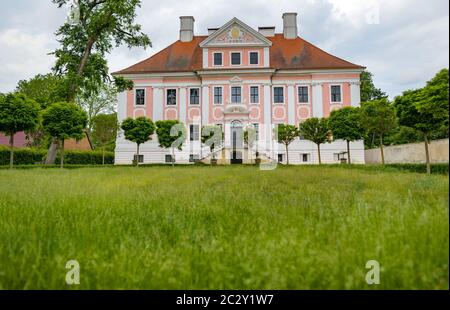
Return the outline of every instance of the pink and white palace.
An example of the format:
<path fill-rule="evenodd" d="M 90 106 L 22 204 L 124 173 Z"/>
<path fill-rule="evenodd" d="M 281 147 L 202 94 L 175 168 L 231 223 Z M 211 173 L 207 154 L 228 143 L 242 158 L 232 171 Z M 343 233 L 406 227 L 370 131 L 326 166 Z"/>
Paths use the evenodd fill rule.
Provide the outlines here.
<path fill-rule="evenodd" d="M 118 95 L 118 110 L 119 122 L 128 117 L 145 116 L 154 120 L 178 119 L 185 124 L 188 132 L 182 151 L 176 151 L 174 160 L 178 163 L 189 163 L 198 160 L 208 161 L 211 155 L 209 149 L 201 144 L 200 129 L 206 125 L 220 125 L 224 133 L 224 146 L 216 153 L 220 163 L 246 163 L 258 153 L 262 160 L 274 160 L 282 163 L 286 162 L 285 148 L 274 140 L 273 127 L 280 123 L 297 125 L 309 117 L 329 117 L 330 111 L 346 106 L 360 106 L 360 74 L 365 68 L 329 54 L 298 36 L 297 13 L 284 13 L 283 18 L 283 33 L 275 33 L 275 27 L 261 27 L 256 31 L 235 17 L 220 28 L 208 28 L 208 35 L 194 36 L 194 17 L 182 16 L 179 40 L 148 59 L 114 74 L 134 81 L 134 89 Z M 318 163 L 316 144 L 300 138 L 289 146 L 289 159 L 291 164 L 307 164 Z M 171 150 L 160 149 L 156 137 L 141 147 L 140 161 L 144 163 L 163 163 L 171 161 Z M 343 140 L 321 145 L 322 161 L 326 163 L 339 163 L 341 158 L 346 158 L 346 144 Z M 119 132 L 116 149 L 116 164 L 130 164 L 135 156 L 136 145 L 124 139 L 123 134 Z M 351 143 L 351 157 L 353 163 L 364 163 L 364 149 L 362 141 Z M 246 126 L 254 126 L 257 131 L 257 142 L 250 148 L 243 142 L 242 133 Z"/>

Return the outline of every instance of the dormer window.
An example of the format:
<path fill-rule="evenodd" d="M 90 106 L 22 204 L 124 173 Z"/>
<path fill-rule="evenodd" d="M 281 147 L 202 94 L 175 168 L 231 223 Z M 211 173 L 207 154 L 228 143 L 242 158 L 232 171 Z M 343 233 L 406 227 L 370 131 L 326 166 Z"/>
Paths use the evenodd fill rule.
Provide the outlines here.
<path fill-rule="evenodd" d="M 216 66 L 222 66 L 223 64 L 223 54 L 219 52 L 213 54 L 213 65 Z"/>
<path fill-rule="evenodd" d="M 258 65 L 259 63 L 259 53 L 257 52 L 250 52 L 249 55 L 249 61 L 250 65 Z"/>
<path fill-rule="evenodd" d="M 232 52 L 231 55 L 231 65 L 241 65 L 241 53 L 239 52 Z"/>

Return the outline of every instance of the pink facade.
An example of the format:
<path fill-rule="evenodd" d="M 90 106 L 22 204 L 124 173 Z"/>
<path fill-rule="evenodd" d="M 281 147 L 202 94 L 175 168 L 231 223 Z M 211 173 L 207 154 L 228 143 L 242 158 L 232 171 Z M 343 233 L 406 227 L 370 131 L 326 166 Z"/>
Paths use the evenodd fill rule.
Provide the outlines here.
<path fill-rule="evenodd" d="M 24 132 L 18 132 L 14 137 L 14 146 L 17 147 L 25 147 L 26 145 L 26 136 Z M 8 136 L 6 136 L 0 133 L 0 145 L 4 145 L 9 146 L 10 144 L 10 137 Z"/>

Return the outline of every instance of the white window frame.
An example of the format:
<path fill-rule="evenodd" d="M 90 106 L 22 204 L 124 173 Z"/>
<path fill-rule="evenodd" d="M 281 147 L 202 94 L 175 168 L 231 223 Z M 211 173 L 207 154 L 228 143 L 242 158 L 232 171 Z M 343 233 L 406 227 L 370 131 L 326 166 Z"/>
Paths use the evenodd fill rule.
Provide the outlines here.
<path fill-rule="evenodd" d="M 189 142 L 197 142 L 201 140 L 201 128 L 199 124 L 189 124 L 189 138 Z M 191 138 L 191 134 L 196 132 L 194 131 L 196 130 L 191 131 L 191 125 L 193 129 L 196 125 L 198 129 L 198 138 L 196 141 L 195 139 L 193 140 L 190 139 Z"/>
<path fill-rule="evenodd" d="M 259 66 L 260 64 L 260 52 L 256 50 L 253 50 L 248 52 L 248 66 Z M 250 54 L 253 53 L 257 53 L 258 57 L 257 55 L 257 63 L 255 64 L 251 64 L 251 59 Z"/>
<path fill-rule="evenodd" d="M 300 161 L 302 163 L 311 163 L 311 159 L 312 159 L 311 153 L 300 153 L 300 158 L 301 156 Z M 303 161 L 303 156 L 306 155 L 307 157 L 307 161 Z"/>
<path fill-rule="evenodd" d="M 230 85 L 229 92 L 229 100 L 230 104 L 243 104 L 243 86 L 241 85 Z M 237 103 L 233 102 L 232 99 L 233 95 L 232 94 L 232 88 L 235 87 L 239 87 L 241 89 L 241 93 L 240 98 L 241 96 L 241 102 Z"/>
<path fill-rule="evenodd" d="M 213 86 L 213 93 L 212 95 L 213 99 L 212 97 L 213 105 L 215 105 L 222 106 L 224 102 L 224 87 L 222 86 Z M 215 100 L 215 90 L 216 88 L 220 88 L 221 90 L 221 101 L 220 103 L 216 103 Z"/>
<path fill-rule="evenodd" d="M 229 54 L 229 60 L 230 66 L 235 67 L 241 66 L 243 65 L 242 62 L 243 62 L 242 55 L 242 51 L 230 51 Z M 232 64 L 232 54 L 240 54 L 240 64 Z"/>
<path fill-rule="evenodd" d="M 344 98 L 343 89 L 343 85 L 341 84 L 329 84 L 329 96 L 330 104 L 342 104 L 343 102 L 343 96 Z M 332 101 L 332 94 L 331 92 L 332 86 L 338 86 L 340 87 L 341 101 L 337 102 Z"/>
<path fill-rule="evenodd" d="M 166 88 L 165 91 L 165 96 L 164 100 L 166 108 L 167 107 L 174 107 L 178 106 L 179 92 L 177 88 Z M 170 90 L 175 90 L 176 99 L 175 101 L 175 105 L 169 105 L 168 102 L 168 91 Z"/>
<path fill-rule="evenodd" d="M 286 103 L 286 87 L 283 85 L 273 85 L 272 88 L 272 99 L 273 105 L 285 105 Z M 275 88 L 283 88 L 283 102 L 281 103 L 276 103 L 275 100 Z"/>
<path fill-rule="evenodd" d="M 135 88 L 134 91 L 134 107 L 146 107 L 147 103 L 147 102 L 146 98 L 147 94 L 146 88 Z M 142 105 L 137 105 L 136 98 L 137 89 L 138 90 L 144 90 L 144 104 Z"/>
<path fill-rule="evenodd" d="M 189 87 L 188 90 L 189 102 L 189 106 L 201 106 L 201 101 L 202 97 L 201 93 L 201 88 L 199 87 Z M 199 95 L 199 103 L 197 104 L 192 104 L 191 101 L 191 89 L 198 89 Z"/>
<path fill-rule="evenodd" d="M 310 105 L 311 101 L 311 89 L 309 85 L 302 84 L 298 84 L 296 88 L 297 102 L 300 105 Z M 302 87 L 306 87 L 308 91 L 308 101 L 306 102 L 299 102 L 299 88 Z"/>
<path fill-rule="evenodd" d="M 249 97 L 249 104 L 254 105 L 259 105 L 261 102 L 261 87 L 258 85 L 249 85 L 248 91 Z M 258 102 L 252 103 L 251 98 L 251 88 L 253 87 L 257 87 L 258 91 Z"/>
<path fill-rule="evenodd" d="M 212 54 L 212 66 L 215 67 L 223 67 L 224 65 L 224 53 L 219 51 L 213 51 Z M 220 65 L 216 65 L 214 61 L 215 59 L 214 55 L 216 54 L 221 54 L 222 60 L 222 64 Z"/>
<path fill-rule="evenodd" d="M 255 129 L 255 133 L 256 135 L 255 140 L 256 142 L 259 141 L 260 135 L 260 127 L 261 127 L 259 123 L 252 123 L 253 129 Z M 254 126 L 257 125 L 257 128 Z"/>

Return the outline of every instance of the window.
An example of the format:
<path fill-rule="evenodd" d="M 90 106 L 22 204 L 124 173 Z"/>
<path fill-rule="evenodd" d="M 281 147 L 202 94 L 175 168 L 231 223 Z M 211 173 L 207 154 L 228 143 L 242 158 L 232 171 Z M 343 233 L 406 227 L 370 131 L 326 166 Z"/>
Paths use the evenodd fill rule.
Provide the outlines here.
<path fill-rule="evenodd" d="M 136 162 L 137 159 L 138 161 L 138 163 L 144 163 L 144 155 L 139 155 L 139 159 L 137 155 L 134 155 L 133 161 Z"/>
<path fill-rule="evenodd" d="M 255 141 L 258 141 L 259 139 L 259 123 L 253 123 L 253 125 L 255 132 Z"/>
<path fill-rule="evenodd" d="M 231 55 L 231 65 L 240 65 L 241 63 L 241 53 L 237 52 L 232 52 Z"/>
<path fill-rule="evenodd" d="M 309 154 L 303 153 L 305 154 L 301 154 L 302 162 L 309 162 L 309 156 L 310 158 Z"/>
<path fill-rule="evenodd" d="M 309 102 L 308 93 L 308 87 L 306 86 L 299 86 L 298 89 L 298 102 L 301 103 L 307 103 Z"/>
<path fill-rule="evenodd" d="M 231 103 L 237 104 L 235 103 L 241 103 L 241 87 L 237 86 L 239 87 L 231 87 Z"/>
<path fill-rule="evenodd" d="M 259 61 L 259 53 L 257 52 L 251 52 L 250 51 L 249 56 L 250 65 L 258 65 Z"/>
<path fill-rule="evenodd" d="M 176 89 L 168 89 L 167 92 L 167 105 L 176 105 L 177 101 L 176 100 Z"/>
<path fill-rule="evenodd" d="M 199 125 L 190 124 L 190 141 L 199 141 Z"/>
<path fill-rule="evenodd" d="M 332 85 L 331 88 L 331 102 L 341 102 L 341 86 L 339 85 Z"/>
<path fill-rule="evenodd" d="M 193 105 L 199 105 L 199 88 L 194 88 L 190 89 L 190 104 Z"/>
<path fill-rule="evenodd" d="M 165 154 L 165 161 L 166 163 L 170 163 L 175 162 L 175 160 L 171 160 L 173 159 L 172 156 L 172 155 L 167 154 L 166 156 Z"/>
<path fill-rule="evenodd" d="M 189 161 L 189 162 L 194 163 L 198 162 L 200 160 L 200 156 L 197 154 L 190 154 Z"/>
<path fill-rule="evenodd" d="M 222 87 L 214 87 L 214 104 L 222 104 L 223 96 L 223 91 Z"/>
<path fill-rule="evenodd" d="M 213 62 L 214 66 L 221 66 L 223 65 L 223 61 L 222 57 L 223 57 L 222 53 L 214 53 L 213 56 Z"/>
<path fill-rule="evenodd" d="M 284 103 L 284 88 L 282 87 L 274 87 L 274 103 Z"/>
<path fill-rule="evenodd" d="M 253 103 L 259 103 L 259 87 L 257 86 L 251 86 L 250 89 L 250 102 Z"/>
<path fill-rule="evenodd" d="M 135 105 L 145 105 L 145 89 L 136 89 L 135 92 Z"/>
<path fill-rule="evenodd" d="M 278 163 L 283 163 L 283 154 L 278 154 Z"/>

